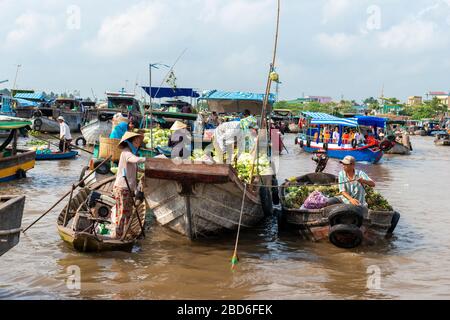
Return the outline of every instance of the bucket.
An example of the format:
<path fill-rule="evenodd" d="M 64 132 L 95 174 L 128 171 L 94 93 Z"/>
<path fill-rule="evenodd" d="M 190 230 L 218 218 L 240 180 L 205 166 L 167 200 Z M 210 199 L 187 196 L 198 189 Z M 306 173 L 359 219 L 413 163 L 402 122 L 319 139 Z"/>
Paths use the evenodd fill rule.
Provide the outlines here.
<path fill-rule="evenodd" d="M 117 139 L 112 139 L 104 137 L 100 137 L 99 158 L 107 158 L 112 155 L 111 161 L 117 161 L 120 159 L 121 151 L 122 151 L 118 146 L 121 140 Z"/>

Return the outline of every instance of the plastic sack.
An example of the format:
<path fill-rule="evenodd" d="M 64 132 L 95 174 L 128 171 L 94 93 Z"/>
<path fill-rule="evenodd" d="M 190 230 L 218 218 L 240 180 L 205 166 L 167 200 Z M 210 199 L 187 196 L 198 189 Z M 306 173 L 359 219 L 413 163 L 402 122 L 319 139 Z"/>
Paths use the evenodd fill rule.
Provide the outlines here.
<path fill-rule="evenodd" d="M 328 198 L 318 191 L 313 191 L 304 202 L 303 207 L 307 209 L 319 209 L 323 208 L 327 206 Z"/>

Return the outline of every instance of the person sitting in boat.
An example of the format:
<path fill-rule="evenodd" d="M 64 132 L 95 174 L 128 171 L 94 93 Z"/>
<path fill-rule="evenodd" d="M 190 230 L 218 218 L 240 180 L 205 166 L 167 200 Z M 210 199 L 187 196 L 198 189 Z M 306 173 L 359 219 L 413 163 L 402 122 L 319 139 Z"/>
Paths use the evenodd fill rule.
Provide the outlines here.
<path fill-rule="evenodd" d="M 62 116 L 59 116 L 57 119 L 60 125 L 60 137 L 59 148 L 60 152 L 66 152 L 71 144 L 72 138 L 70 130 L 70 128 L 67 124 Z"/>
<path fill-rule="evenodd" d="M 348 130 L 347 128 L 342 137 L 342 144 L 348 144 L 349 142 L 350 135 Z"/>
<path fill-rule="evenodd" d="M 338 180 L 339 186 L 340 195 L 329 200 L 328 205 L 332 204 L 341 203 L 351 204 L 357 206 L 361 205 L 363 206 L 367 206 L 365 198 L 366 192 L 364 186 L 366 185 L 371 187 L 375 187 L 375 182 L 364 172 L 360 170 L 355 170 L 355 158 L 352 156 L 347 156 L 339 162 L 343 165 L 343 170 L 339 172 Z"/>
<path fill-rule="evenodd" d="M 340 136 L 339 132 L 339 128 L 337 126 L 334 131 L 332 136 L 333 142 L 333 143 L 338 144 L 339 142 Z"/>
<path fill-rule="evenodd" d="M 116 237 L 120 239 L 124 234 L 124 229 L 128 224 L 132 216 L 134 204 L 133 195 L 137 188 L 137 175 L 138 163 L 144 163 L 146 159 L 143 157 L 137 157 L 138 151 L 143 141 L 144 136 L 140 134 L 131 132 L 126 132 L 120 141 L 119 146 L 122 150 L 118 166 L 118 171 L 113 188 L 113 193 L 116 200 L 116 220 L 112 222 L 116 224 Z M 123 169 L 126 169 L 126 180 L 123 174 Z"/>
<path fill-rule="evenodd" d="M 324 130 L 324 136 L 323 140 L 324 138 L 323 142 L 325 143 L 329 143 L 330 141 L 331 135 L 330 131 L 328 127 L 325 127 Z"/>
<path fill-rule="evenodd" d="M 365 143 L 365 141 L 364 137 L 361 132 L 357 131 L 355 134 L 355 135 L 354 139 L 356 140 L 356 144 L 359 145 L 361 145 Z"/>

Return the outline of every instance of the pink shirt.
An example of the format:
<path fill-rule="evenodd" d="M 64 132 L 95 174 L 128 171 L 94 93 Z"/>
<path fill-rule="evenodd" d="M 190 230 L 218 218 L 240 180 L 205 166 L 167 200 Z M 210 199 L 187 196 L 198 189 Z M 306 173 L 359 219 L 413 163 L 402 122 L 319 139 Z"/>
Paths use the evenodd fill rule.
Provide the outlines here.
<path fill-rule="evenodd" d="M 142 157 L 138 157 L 134 155 L 128 147 L 127 147 L 122 150 L 119 162 L 118 169 L 114 186 L 119 188 L 128 189 L 126 182 L 123 176 L 123 169 L 126 168 L 126 174 L 128 182 L 132 191 L 136 191 L 137 181 L 137 164 L 145 162 L 146 159 Z"/>

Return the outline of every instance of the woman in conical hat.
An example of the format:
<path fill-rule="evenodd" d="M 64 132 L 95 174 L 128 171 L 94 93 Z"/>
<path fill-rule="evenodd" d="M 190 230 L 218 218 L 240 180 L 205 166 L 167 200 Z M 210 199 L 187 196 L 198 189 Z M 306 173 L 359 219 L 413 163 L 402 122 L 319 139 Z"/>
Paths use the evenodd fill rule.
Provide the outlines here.
<path fill-rule="evenodd" d="M 143 163 L 146 159 L 138 156 L 138 151 L 145 137 L 139 133 L 127 132 L 123 136 L 118 147 L 122 149 L 122 151 L 119 162 L 117 174 L 113 189 L 115 200 L 116 198 L 116 221 L 112 222 L 116 224 L 116 238 L 122 238 L 124 232 L 124 228 L 128 223 L 132 216 L 134 203 L 133 200 L 133 195 L 136 191 L 137 185 L 137 167 L 138 163 Z M 126 169 L 126 180 L 123 174 L 123 169 Z"/>

